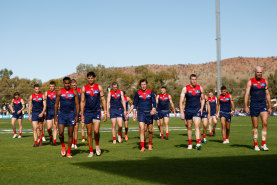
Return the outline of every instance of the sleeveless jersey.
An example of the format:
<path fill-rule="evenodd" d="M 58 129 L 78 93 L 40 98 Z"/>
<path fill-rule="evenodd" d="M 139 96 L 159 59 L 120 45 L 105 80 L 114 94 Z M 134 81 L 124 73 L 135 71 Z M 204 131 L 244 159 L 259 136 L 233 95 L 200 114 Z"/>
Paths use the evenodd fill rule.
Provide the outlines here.
<path fill-rule="evenodd" d="M 47 92 L 47 110 L 51 110 L 54 111 L 55 101 L 56 103 L 56 97 L 57 91 L 53 91 L 53 92 L 49 90 Z"/>
<path fill-rule="evenodd" d="M 211 112 L 215 112 L 216 110 L 216 97 L 212 96 L 214 97 L 210 97 L 208 98 L 210 106 Z"/>
<path fill-rule="evenodd" d="M 153 106 L 155 109 L 156 107 L 156 103 L 155 96 L 152 90 L 148 89 L 144 90 L 146 91 L 140 90 L 138 91 L 135 96 L 133 105 L 134 105 L 135 108 L 137 108 L 138 112 L 151 111 Z"/>
<path fill-rule="evenodd" d="M 123 107 L 121 99 L 121 92 L 122 91 L 118 90 L 116 92 L 112 90 L 110 92 L 111 99 L 110 100 L 110 109 L 117 110 L 123 110 Z"/>
<path fill-rule="evenodd" d="M 89 84 L 88 84 L 84 86 L 85 90 L 85 107 L 84 111 L 87 112 L 92 112 L 99 111 L 101 110 L 100 99 L 100 93 L 99 86 L 98 84 L 94 84 L 92 88 Z"/>
<path fill-rule="evenodd" d="M 16 99 L 13 99 L 13 108 L 16 113 L 23 108 L 23 106 L 21 102 L 22 99 L 20 98 Z"/>
<path fill-rule="evenodd" d="M 43 95 L 44 94 L 40 93 L 38 95 L 34 93 L 32 95 L 32 112 L 41 113 L 43 109 Z"/>
<path fill-rule="evenodd" d="M 201 89 L 199 85 L 194 86 L 196 87 L 192 87 L 189 85 L 186 86 L 186 91 L 187 91 L 185 95 L 186 99 L 186 101 L 185 110 L 189 110 L 188 111 L 192 110 L 196 110 L 201 108 L 201 93 L 202 95 Z"/>
<path fill-rule="evenodd" d="M 167 110 L 168 112 L 169 108 L 169 96 L 168 94 L 164 94 L 163 96 L 163 94 L 159 94 L 158 105 L 158 109 L 161 110 Z"/>
<path fill-rule="evenodd" d="M 219 96 L 220 106 L 220 112 L 224 112 L 227 113 L 231 112 L 231 101 L 230 94 L 226 93 L 226 95 L 224 96 L 220 94 Z"/>
<path fill-rule="evenodd" d="M 265 89 L 266 85 L 266 81 L 263 77 L 260 81 L 258 81 L 254 78 L 251 79 L 251 80 L 250 97 L 251 95 L 250 102 L 250 106 L 264 106 L 265 108 L 266 104 L 266 94 Z"/>
<path fill-rule="evenodd" d="M 61 88 L 63 89 L 60 89 L 60 112 L 66 114 L 70 113 L 74 111 L 76 106 L 75 103 L 75 97 L 74 90 L 75 89 L 71 88 L 68 90 L 64 89 L 66 88 Z"/>

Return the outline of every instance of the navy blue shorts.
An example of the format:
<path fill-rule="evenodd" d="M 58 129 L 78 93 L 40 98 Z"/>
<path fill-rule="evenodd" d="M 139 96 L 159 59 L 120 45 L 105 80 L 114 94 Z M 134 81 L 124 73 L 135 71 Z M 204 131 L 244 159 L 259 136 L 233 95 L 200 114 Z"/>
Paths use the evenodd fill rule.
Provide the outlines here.
<path fill-rule="evenodd" d="M 211 111 L 210 114 L 210 116 L 216 116 L 216 111 Z"/>
<path fill-rule="evenodd" d="M 202 112 L 201 119 L 204 119 L 208 117 L 208 112 L 204 111 L 206 112 Z"/>
<path fill-rule="evenodd" d="M 66 114 L 64 113 L 59 113 L 58 118 L 58 124 L 61 124 L 65 126 L 75 126 L 75 116 L 76 116 L 75 112 L 71 112 Z"/>
<path fill-rule="evenodd" d="M 115 110 L 111 109 L 110 112 L 110 118 L 122 118 L 124 116 L 124 112 L 121 110 Z"/>
<path fill-rule="evenodd" d="M 51 111 L 47 111 L 46 116 L 46 120 L 50 120 L 54 119 L 55 114 L 54 111 L 55 110 Z"/>
<path fill-rule="evenodd" d="M 251 107 L 250 105 L 250 113 L 251 117 L 258 117 L 259 116 L 261 112 L 268 112 L 268 111 L 267 107 L 261 106 L 263 107 Z"/>
<path fill-rule="evenodd" d="M 226 113 L 220 112 L 219 118 L 220 116 L 220 118 L 223 117 L 227 120 L 226 121 L 230 123 L 231 121 L 231 113 Z"/>
<path fill-rule="evenodd" d="M 129 117 L 125 117 L 124 114 L 122 117 L 124 122 L 127 121 L 129 121 Z"/>
<path fill-rule="evenodd" d="M 21 119 L 23 118 L 23 114 L 22 113 L 18 114 L 17 113 L 16 111 L 14 114 L 13 112 L 12 118 Z"/>
<path fill-rule="evenodd" d="M 32 121 L 34 121 L 43 122 L 44 120 L 44 116 L 40 117 L 39 118 L 39 114 L 42 112 L 36 113 L 37 112 L 32 112 Z"/>
<path fill-rule="evenodd" d="M 186 110 L 185 113 L 185 120 L 191 120 L 195 117 L 201 118 L 201 114 L 199 110 L 194 111 Z"/>
<path fill-rule="evenodd" d="M 158 115 L 158 113 L 157 113 L 153 115 L 153 119 L 155 120 L 159 120 L 160 119 Z"/>
<path fill-rule="evenodd" d="M 144 122 L 146 124 L 153 124 L 153 119 L 154 115 L 153 117 L 150 113 L 150 111 L 148 112 L 139 112 L 137 113 L 137 117 L 139 122 Z"/>
<path fill-rule="evenodd" d="M 165 117 L 169 117 L 169 111 L 165 110 L 162 110 L 158 112 L 158 117 L 161 119 Z"/>
<path fill-rule="evenodd" d="M 101 116 L 101 111 L 97 111 L 93 112 L 89 112 L 91 113 L 85 112 L 84 111 L 85 123 L 86 124 L 94 123 L 93 122 L 93 120 L 99 120 L 100 122 Z"/>

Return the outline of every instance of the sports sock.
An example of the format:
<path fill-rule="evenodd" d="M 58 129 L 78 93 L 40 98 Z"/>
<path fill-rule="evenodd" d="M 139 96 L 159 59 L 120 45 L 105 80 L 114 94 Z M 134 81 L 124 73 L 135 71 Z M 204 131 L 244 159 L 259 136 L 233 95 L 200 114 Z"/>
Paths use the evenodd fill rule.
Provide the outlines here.
<path fill-rule="evenodd" d="M 17 134 L 15 130 L 14 133 L 15 134 Z"/>
<path fill-rule="evenodd" d="M 75 144 L 75 140 L 73 138 L 72 144 L 74 145 Z"/>
<path fill-rule="evenodd" d="M 35 144 L 37 144 L 37 141 L 35 141 Z"/>
<path fill-rule="evenodd" d="M 60 143 L 62 144 L 62 147 L 66 147 L 64 142 Z"/>
<path fill-rule="evenodd" d="M 203 133 L 203 139 L 207 138 L 206 137 L 205 133 L 204 135 Z"/>
<path fill-rule="evenodd" d="M 53 143 L 56 144 L 56 140 L 54 138 Z"/>
<path fill-rule="evenodd" d="M 44 134 L 42 134 L 42 137 L 44 137 Z"/>
<path fill-rule="evenodd" d="M 82 139 L 85 139 L 85 136 L 82 136 Z"/>
<path fill-rule="evenodd" d="M 210 132 L 209 135 L 212 135 L 212 132 Z"/>
<path fill-rule="evenodd" d="M 226 139 L 229 139 L 229 136 L 226 136 Z"/>
<path fill-rule="evenodd" d="M 40 144 L 42 142 L 42 138 L 40 138 L 39 140 Z"/>
<path fill-rule="evenodd" d="M 52 136 L 52 135 L 50 135 L 49 137 L 51 140 Z"/>
<path fill-rule="evenodd" d="M 187 140 L 189 141 L 189 145 L 192 145 L 192 140 L 191 139 Z"/>
<path fill-rule="evenodd" d="M 166 137 L 170 136 L 169 135 L 169 133 L 166 133 Z"/>
<path fill-rule="evenodd" d="M 125 128 L 125 135 L 129 134 L 128 133 L 128 128 Z"/>
<path fill-rule="evenodd" d="M 98 146 L 99 146 L 99 141 L 95 141 L 95 145 Z"/>
<path fill-rule="evenodd" d="M 266 142 L 267 132 L 266 131 L 262 131 L 262 147 Z"/>
<path fill-rule="evenodd" d="M 197 139 L 196 142 L 197 140 L 197 144 L 200 144 L 201 139 Z"/>
<path fill-rule="evenodd" d="M 152 145 L 152 141 L 149 141 L 149 145 Z"/>
<path fill-rule="evenodd" d="M 215 128 L 213 128 L 213 131 L 215 131 Z"/>
<path fill-rule="evenodd" d="M 140 146 L 143 147 L 144 147 L 144 142 L 140 142 Z"/>
<path fill-rule="evenodd" d="M 223 141 L 226 141 L 226 138 L 223 138 Z"/>
<path fill-rule="evenodd" d="M 93 152 L 93 148 L 91 147 L 89 147 L 90 152 Z"/>
<path fill-rule="evenodd" d="M 19 133 L 19 136 L 22 136 L 22 133 Z"/>
<path fill-rule="evenodd" d="M 113 137 L 113 140 L 116 140 L 116 137 Z"/>
<path fill-rule="evenodd" d="M 256 140 L 254 143 L 254 146 L 258 146 L 258 142 Z"/>
<path fill-rule="evenodd" d="M 67 152 L 67 154 L 70 154 L 71 150 L 71 147 L 68 147 Z"/>
<path fill-rule="evenodd" d="M 165 135 L 161 134 L 161 138 L 162 137 Z"/>
<path fill-rule="evenodd" d="M 77 145 L 77 139 L 75 139 L 75 145 Z"/>

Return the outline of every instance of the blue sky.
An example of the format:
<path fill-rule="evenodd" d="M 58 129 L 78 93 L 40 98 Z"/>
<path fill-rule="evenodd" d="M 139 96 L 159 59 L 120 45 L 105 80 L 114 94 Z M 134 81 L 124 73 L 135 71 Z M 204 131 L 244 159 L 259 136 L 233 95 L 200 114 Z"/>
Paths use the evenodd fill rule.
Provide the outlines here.
<path fill-rule="evenodd" d="M 104 0 L 100 1 L 90 0 L 49 0 L 45 1 L 31 0 L 10 0 L 0 2 L 0 58 L 1 68 L 7 68 L 12 70 L 15 76 L 30 78 L 36 78 L 46 81 L 53 78 L 59 78 L 76 71 L 76 66 L 81 63 L 100 64 L 111 67 L 151 64 L 174 64 L 203 63 L 216 60 L 215 0 Z M 277 0 L 221 0 L 221 15 L 222 59 L 240 56 L 251 57 L 261 57 L 276 56 L 277 46 L 277 26 L 276 22 L 277 14 Z"/>

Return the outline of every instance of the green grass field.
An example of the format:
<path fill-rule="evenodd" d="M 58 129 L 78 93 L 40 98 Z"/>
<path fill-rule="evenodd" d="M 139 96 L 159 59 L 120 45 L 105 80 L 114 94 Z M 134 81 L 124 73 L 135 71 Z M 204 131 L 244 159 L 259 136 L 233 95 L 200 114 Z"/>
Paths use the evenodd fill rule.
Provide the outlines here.
<path fill-rule="evenodd" d="M 169 140 L 160 140 L 156 130 L 153 142 L 153 151 L 139 152 L 139 136 L 137 131 L 129 131 L 129 141 L 119 144 L 113 145 L 111 133 L 109 130 L 102 130 L 101 135 L 100 146 L 102 150 L 102 155 L 88 158 L 88 148 L 87 143 L 80 143 L 81 136 L 79 132 L 79 148 L 72 151 L 73 158 L 69 159 L 61 156 L 60 153 L 61 146 L 51 146 L 46 141 L 42 147 L 33 148 L 33 138 L 31 132 L 23 132 L 23 139 L 12 139 L 13 133 L 8 133 L 2 130 L 11 129 L 10 120 L 4 119 L 0 121 L 0 174 L 1 184 L 121 184 L 223 184 L 227 185 L 234 184 L 277 184 L 276 178 L 277 152 L 277 117 L 269 117 L 269 128 L 267 142 L 270 151 L 266 152 L 262 151 L 256 153 L 253 149 L 250 117 L 234 117 L 232 121 L 230 140 L 231 143 L 223 146 L 221 137 L 220 130 L 216 130 L 217 134 L 215 137 L 208 137 L 208 143 L 203 145 L 202 151 L 192 150 L 187 150 L 187 132 L 182 121 L 177 118 L 171 118 L 170 125 L 171 128 Z M 26 120 L 23 121 L 24 129 L 31 129 L 31 124 Z M 111 128 L 111 123 L 109 121 L 105 123 L 101 123 L 101 128 Z M 137 123 L 130 121 L 130 127 L 134 128 L 138 127 Z M 259 145 L 261 142 L 261 132 L 259 129 Z M 221 127 L 219 123 L 217 128 Z"/>

